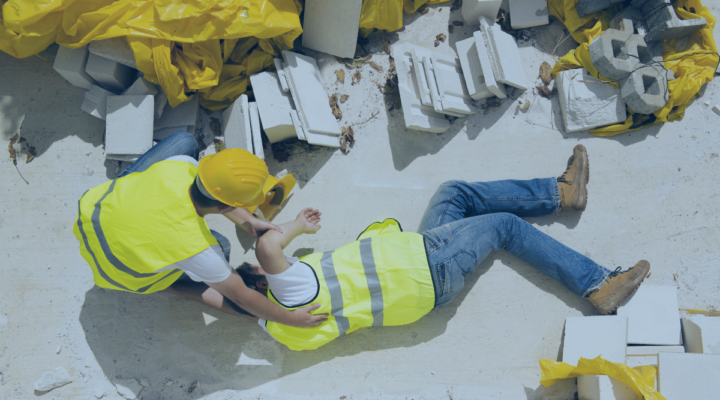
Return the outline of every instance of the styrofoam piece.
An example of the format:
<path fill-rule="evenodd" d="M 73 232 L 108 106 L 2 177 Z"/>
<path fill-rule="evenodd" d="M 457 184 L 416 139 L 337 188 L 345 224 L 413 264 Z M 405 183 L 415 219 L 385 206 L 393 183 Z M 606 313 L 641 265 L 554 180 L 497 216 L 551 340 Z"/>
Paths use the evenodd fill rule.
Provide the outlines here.
<path fill-rule="evenodd" d="M 578 398 L 581 400 L 637 400 L 637 396 L 630 386 L 623 382 L 611 377 L 602 375 L 582 375 L 577 377 Z"/>
<path fill-rule="evenodd" d="M 165 107 L 160 118 L 156 118 L 154 122 L 154 130 L 158 130 L 166 128 L 179 127 L 186 127 L 196 125 L 197 117 L 199 109 L 198 102 L 198 96 L 196 95 L 189 100 L 180 104 L 176 107 L 172 108 L 168 102 Z"/>
<path fill-rule="evenodd" d="M 289 81 L 285 69 L 285 63 L 282 61 L 283 60 L 275 57 L 273 61 L 277 72 L 278 78 L 280 82 L 281 88 L 284 92 L 290 92 Z"/>
<path fill-rule="evenodd" d="M 345 58 L 353 58 L 355 53 L 362 6 L 362 0 L 305 0 L 302 41 L 303 47 L 309 48 L 329 54 Z"/>
<path fill-rule="evenodd" d="M 665 353 L 659 353 L 658 391 L 667 399 L 715 399 L 720 391 L 720 355 Z"/>
<path fill-rule="evenodd" d="M 418 56 L 415 46 L 411 50 L 411 56 L 417 84 L 419 91 L 421 104 L 428 106 L 434 106 L 431 95 L 429 82 L 423 56 L 428 56 L 424 50 L 422 55 Z"/>
<path fill-rule="evenodd" d="M 464 0 L 462 4 L 461 13 L 466 23 L 470 25 L 478 25 L 478 19 L 483 16 L 490 18 L 494 20 L 496 18 L 502 2 L 501 0 Z"/>
<path fill-rule="evenodd" d="M 562 361 L 575 366 L 581 358 L 593 359 L 599 356 L 608 361 L 615 363 L 624 363 L 626 356 L 626 346 L 628 327 L 628 317 L 619 316 L 612 316 L 570 317 L 566 318 Z"/>
<path fill-rule="evenodd" d="M 658 362 L 658 355 L 645 356 L 641 356 L 627 355 L 625 364 L 629 366 L 630 368 L 634 368 L 640 366 L 652 366 L 657 368 Z"/>
<path fill-rule="evenodd" d="M 155 97 L 155 119 L 157 119 L 161 118 L 163 112 L 165 107 L 168 103 L 168 99 L 166 94 L 161 90 Z"/>
<path fill-rule="evenodd" d="M 680 319 L 678 313 L 677 287 L 673 286 L 663 286 L 641 285 L 636 292 L 622 301 L 617 311 L 618 316 L 628 317 L 628 343 L 641 344 L 668 345 L 682 345 Z"/>
<path fill-rule="evenodd" d="M 85 94 L 81 109 L 98 118 L 105 120 L 107 111 L 107 97 L 115 94 L 96 85 L 93 85 Z"/>
<path fill-rule="evenodd" d="M 447 113 L 448 111 L 459 114 L 462 116 L 474 114 L 477 110 L 468 91 L 458 58 L 451 58 L 437 53 L 433 53 L 430 59 L 442 109 Z"/>
<path fill-rule="evenodd" d="M 258 106 L 256 102 L 250 102 L 249 107 L 250 119 L 254 154 L 263 160 L 265 159 L 264 150 L 261 132 L 261 128 L 258 109 Z"/>
<path fill-rule="evenodd" d="M 108 96 L 107 101 L 106 134 L 105 141 L 105 157 L 111 159 L 124 159 L 116 157 L 140 156 L 152 147 L 153 131 L 154 99 L 152 95 L 122 95 L 120 96 Z"/>
<path fill-rule="evenodd" d="M 427 56 L 423 58 L 423 64 L 425 72 L 425 76 L 427 77 L 432 101 L 434 110 L 439 113 L 457 117 L 463 117 L 464 115 L 449 110 L 445 110 L 443 106 L 441 96 L 438 88 L 437 81 L 433 67 L 431 57 Z"/>
<path fill-rule="evenodd" d="M 547 0 L 510 0 L 509 3 L 511 25 L 513 29 L 519 29 L 545 25 L 549 23 L 548 5 Z"/>
<path fill-rule="evenodd" d="M 304 128 L 301 123 L 296 110 L 293 110 L 290 112 L 290 116 L 297 135 L 298 139 L 302 140 L 307 141 L 307 136 Z"/>
<path fill-rule="evenodd" d="M 222 129 L 225 140 L 225 144 L 226 148 L 238 148 L 247 150 L 253 152 L 252 136 L 250 118 L 249 104 L 247 95 L 243 94 L 226 109 L 222 113 L 223 120 Z"/>
<path fill-rule="evenodd" d="M 86 66 L 86 72 L 101 86 L 116 93 L 120 93 L 131 85 L 135 77 L 135 70 L 129 67 L 91 53 L 90 52 Z"/>
<path fill-rule="evenodd" d="M 518 47 L 513 37 L 507 33 L 502 31 L 501 27 L 494 22 L 494 19 L 490 19 L 486 17 L 480 17 L 480 31 L 491 62 L 493 72 L 496 80 L 500 82 L 517 88 L 522 90 L 526 90 L 528 85 Z"/>
<path fill-rule="evenodd" d="M 124 95 L 152 95 L 154 96 L 158 94 L 157 88 L 143 77 L 139 77 L 135 82 L 122 93 Z"/>
<path fill-rule="evenodd" d="M 486 86 L 491 93 L 501 99 L 507 98 L 505 85 L 497 81 L 493 70 L 492 63 L 489 56 L 489 50 L 487 49 L 485 41 L 481 32 L 476 30 L 474 33 L 474 38 L 481 68 L 483 72 Z"/>
<path fill-rule="evenodd" d="M 585 69 L 574 69 L 560 72 L 555 80 L 558 91 L 560 104 L 566 131 L 568 133 L 587 130 L 602 126 L 613 124 L 625 121 L 627 117 L 625 104 L 621 97 L 620 90 L 602 82 L 589 75 Z"/>
<path fill-rule="evenodd" d="M 492 92 L 488 89 L 480 62 L 474 37 L 472 37 L 456 42 L 456 47 L 464 78 L 470 97 L 477 100 L 494 96 Z"/>
<path fill-rule="evenodd" d="M 280 80 L 277 74 L 269 72 L 261 72 L 250 77 L 251 84 L 256 101 L 262 126 L 271 144 L 293 137 L 297 137 L 296 132 L 290 113 L 293 109 L 292 101 L 289 93 L 283 91 L 281 85 Z"/>
<path fill-rule="evenodd" d="M 628 356 L 657 356 L 658 353 L 663 352 L 668 352 L 685 353 L 685 346 L 628 346 L 626 352 Z"/>
<path fill-rule="evenodd" d="M 105 39 L 91 42 L 89 46 L 89 51 L 94 54 L 137 70 L 134 54 L 125 37 L 117 37 L 115 38 Z"/>
<path fill-rule="evenodd" d="M 449 123 L 442 114 L 435 112 L 433 107 L 422 104 L 420 95 L 417 75 L 425 72 L 416 70 L 413 64 L 412 50 L 420 47 L 409 44 L 398 44 L 392 46 L 391 50 L 395 61 L 398 78 L 398 89 L 400 94 L 405 123 L 408 128 L 430 132 L 441 133 L 448 129 Z"/>
<path fill-rule="evenodd" d="M 687 352 L 691 353 L 720 354 L 720 317 L 713 317 L 697 314 L 682 316 L 682 322 L 684 342 Z"/>
<path fill-rule="evenodd" d="M 64 367 L 60 366 L 50 371 L 44 373 L 33 385 L 34 390 L 38 392 L 47 392 L 59 387 L 66 385 L 72 382 L 72 380 L 67 371 Z"/>
<path fill-rule="evenodd" d="M 71 84 L 74 86 L 86 89 L 90 89 L 92 85 L 98 85 L 95 81 L 85 70 L 89 54 L 87 45 L 76 49 L 71 49 L 63 46 L 59 46 L 53 66 L 53 68 Z"/>

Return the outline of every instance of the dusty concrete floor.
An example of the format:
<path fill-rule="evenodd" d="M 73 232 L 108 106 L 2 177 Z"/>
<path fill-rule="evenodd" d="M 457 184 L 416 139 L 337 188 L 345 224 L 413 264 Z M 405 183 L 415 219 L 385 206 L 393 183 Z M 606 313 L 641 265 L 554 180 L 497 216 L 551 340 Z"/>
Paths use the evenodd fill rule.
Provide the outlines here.
<path fill-rule="evenodd" d="M 404 398 L 566 399 L 574 396 L 573 380 L 543 390 L 537 359 L 558 357 L 565 316 L 594 315 L 591 305 L 502 250 L 481 263 L 463 291 L 451 304 L 406 327 L 364 329 L 312 352 L 291 352 L 270 338 L 257 326 L 170 295 L 159 294 L 144 296 L 97 289 L 71 232 L 78 198 L 85 190 L 116 176 L 116 164 L 105 162 L 102 151 L 104 123 L 79 110 L 84 91 L 71 86 L 52 70 L 55 46 L 34 57 L 18 60 L 0 52 L 0 125 L 3 147 L 17 130 L 37 149 L 37 158 L 27 165 L 22 154 L 17 167 L 30 184 L 25 184 L 6 155 L 0 158 L 0 258 L 0 399 L 118 397 L 113 385 L 132 378 L 144 384 L 142 399 L 163 399 Z M 406 130 L 400 109 L 389 112 L 377 87 L 385 77 L 365 65 L 359 85 L 335 84 L 333 71 L 339 68 L 332 56 L 319 60 L 329 90 L 350 94 L 341 124 L 353 126 L 358 143 L 347 156 L 332 150 L 296 151 L 287 162 L 268 161 L 272 173 L 288 168 L 300 182 L 275 222 L 287 221 L 306 205 L 323 210 L 323 229 L 315 236 L 302 236 L 293 242 L 289 252 L 296 254 L 327 250 L 348 243 L 371 222 L 394 216 L 408 230 L 414 230 L 431 195 L 439 184 L 448 179 L 489 180 L 559 176 L 574 145 L 581 143 L 588 147 L 591 165 L 588 209 L 583 213 L 565 212 L 531 221 L 536 227 L 610 268 L 627 267 L 644 257 L 653 264 L 647 283 L 678 286 L 681 308 L 708 308 L 720 305 L 720 233 L 717 209 L 720 179 L 719 118 L 703 102 L 720 103 L 717 79 L 709 84 L 702 97 L 695 100 L 682 121 L 610 138 L 597 138 L 585 133 L 567 135 L 553 128 L 559 105 L 525 92 L 521 98 L 534 102 L 528 115 L 518 109 L 518 99 L 454 123 L 441 135 Z M 446 5 L 432 7 L 428 15 L 406 15 L 406 28 L 391 39 L 432 47 L 435 34 L 447 31 L 448 22 L 462 19 Z M 552 51 L 564 32 L 558 21 L 529 31 L 530 39 L 519 42 L 528 80 L 536 83 L 539 64 L 553 61 Z M 232 239 L 232 264 L 254 260 L 251 241 L 221 217 L 208 219 L 211 226 Z M 32 383 L 57 365 L 66 367 L 74 382 L 46 394 L 33 393 Z M 472 35 L 470 27 L 458 27 L 438 49 L 451 55 L 454 43 Z M 378 53 L 372 58 L 387 69 L 388 60 L 375 37 L 370 44 Z M 569 39 L 554 52 L 562 56 L 572 45 Z M 720 1 L 706 1 L 716 16 Z M 195 380 L 200 382 L 191 394 L 186 391 Z"/>

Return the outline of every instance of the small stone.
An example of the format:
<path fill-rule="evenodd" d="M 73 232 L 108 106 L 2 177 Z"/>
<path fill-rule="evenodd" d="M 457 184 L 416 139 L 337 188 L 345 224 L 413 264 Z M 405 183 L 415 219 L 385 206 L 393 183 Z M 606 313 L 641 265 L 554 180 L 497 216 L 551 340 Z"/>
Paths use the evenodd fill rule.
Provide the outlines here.
<path fill-rule="evenodd" d="M 166 384 L 166 386 L 172 386 L 175 382 L 171 380 L 172 381 L 168 381 Z"/>
<path fill-rule="evenodd" d="M 72 382 L 72 380 L 69 375 L 66 369 L 61 366 L 51 371 L 44 373 L 41 378 L 34 383 L 33 386 L 34 389 L 39 392 L 46 392 L 54 389 L 68 384 Z"/>
<path fill-rule="evenodd" d="M 431 371 L 431 374 L 434 375 L 435 375 L 435 371 Z"/>
<path fill-rule="evenodd" d="M 59 344 L 56 348 L 56 354 L 59 354 L 61 352 L 62 346 L 60 345 Z"/>
<path fill-rule="evenodd" d="M 105 391 L 99 388 L 95 390 L 94 395 L 95 397 L 99 399 L 105 396 L 106 395 Z"/>

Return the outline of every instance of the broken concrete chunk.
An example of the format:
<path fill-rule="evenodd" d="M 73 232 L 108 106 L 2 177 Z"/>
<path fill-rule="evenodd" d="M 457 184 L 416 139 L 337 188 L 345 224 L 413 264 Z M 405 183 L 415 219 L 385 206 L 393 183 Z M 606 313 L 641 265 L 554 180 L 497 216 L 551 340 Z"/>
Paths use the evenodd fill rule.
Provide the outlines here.
<path fill-rule="evenodd" d="M 252 136 L 250 120 L 250 115 L 248 99 L 247 95 L 243 94 L 229 107 L 223 111 L 222 115 L 223 119 L 223 123 L 222 127 L 226 148 L 238 148 L 247 150 L 253 152 Z"/>
<path fill-rule="evenodd" d="M 639 344 L 668 345 L 682 345 L 680 319 L 678 315 L 678 308 L 677 288 L 673 286 L 663 286 L 641 285 L 635 293 L 627 297 L 621 304 L 617 310 L 617 316 L 628 317 L 628 343 Z"/>
<path fill-rule="evenodd" d="M 513 29 L 519 29 L 545 25 L 549 24 L 549 16 L 547 0 L 510 0 L 509 5 L 510 11 L 511 25 Z"/>
<path fill-rule="evenodd" d="M 134 54 L 125 37 L 117 37 L 103 40 L 94 41 L 89 44 L 89 51 L 94 54 L 137 70 Z"/>
<path fill-rule="evenodd" d="M 60 366 L 51 371 L 44 373 L 39 380 L 35 381 L 33 385 L 34 390 L 41 392 L 46 392 L 54 389 L 68 384 L 72 382 L 72 380 L 69 375 L 67 371 L 64 367 Z"/>
<path fill-rule="evenodd" d="M 107 97 L 115 94 L 112 93 L 104 89 L 99 86 L 93 85 L 85 94 L 81 109 L 86 112 L 98 118 L 105 120 L 107 111 Z"/>
<path fill-rule="evenodd" d="M 624 0 L 578 0 L 575 6 L 577 12 L 580 17 L 585 17 L 585 16 L 605 9 L 615 5 L 622 2 Z"/>
<path fill-rule="evenodd" d="M 494 96 L 487 86 L 478 53 L 475 38 L 471 37 L 461 41 L 456 42 L 456 46 L 459 60 L 461 65 L 464 77 L 470 97 L 476 100 Z"/>
<path fill-rule="evenodd" d="M 158 92 L 157 88 L 151 83 L 144 78 L 140 77 L 127 89 L 121 94 L 126 95 L 151 95 L 155 96 Z"/>
<path fill-rule="evenodd" d="M 494 21 L 502 4 L 502 0 L 464 0 L 462 3 L 461 13 L 466 23 L 470 25 L 477 25 L 480 17 L 485 17 L 490 18 Z"/>
<path fill-rule="evenodd" d="M 678 18 L 670 0 L 632 0 L 630 5 L 640 9 L 645 18 L 646 23 L 649 30 L 644 39 L 648 42 L 677 39 L 687 36 L 704 27 L 707 23 L 706 18 L 700 18 L 689 20 L 682 20 Z"/>
<path fill-rule="evenodd" d="M 249 105 L 250 121 L 254 154 L 259 158 L 263 160 L 265 159 L 262 139 L 260 122 L 257 103 L 255 102 L 250 102 Z"/>
<path fill-rule="evenodd" d="M 626 107 L 622 99 L 620 90 L 602 82 L 591 76 L 583 69 L 575 69 L 561 72 L 556 79 L 556 83 L 566 132 L 569 133 L 588 130 L 607 125 L 623 122 L 627 119 Z"/>
<path fill-rule="evenodd" d="M 517 88 L 522 90 L 526 90 L 528 86 L 523 67 L 523 62 L 521 58 L 517 44 L 512 36 L 502 31 L 501 27 L 492 20 L 486 17 L 480 17 L 481 36 L 484 41 L 492 66 L 492 70 L 497 81 Z"/>
<path fill-rule="evenodd" d="M 293 106 L 290 93 L 283 91 L 281 85 L 278 75 L 270 72 L 261 72 L 250 77 L 251 84 L 256 101 L 262 125 L 271 144 L 296 136 L 296 131 L 290 113 L 294 109 Z"/>
<path fill-rule="evenodd" d="M 90 53 L 88 59 L 86 66 L 86 72 L 97 82 L 103 87 L 115 93 L 120 93 L 131 85 L 135 78 L 136 71 L 129 67 Z"/>
<path fill-rule="evenodd" d="M 689 353 L 720 354 L 720 317 L 713 317 L 697 314 L 682 316 L 682 324 L 684 341 L 685 347 Z"/>
<path fill-rule="evenodd" d="M 90 89 L 92 85 L 97 85 L 95 81 L 85 70 L 89 54 L 87 45 L 76 49 L 71 49 L 63 46 L 59 46 L 53 66 L 53 68 L 71 84 L 74 86 L 86 89 Z"/>
<path fill-rule="evenodd" d="M 105 141 L 105 157 L 111 159 L 126 160 L 138 157 L 143 154 L 152 147 L 153 133 L 154 100 L 152 95 L 134 95 L 128 96 L 123 95 L 119 96 L 108 96 L 107 103 L 106 134 Z"/>
<path fill-rule="evenodd" d="M 666 399 L 714 399 L 720 391 L 720 380 L 718 380 L 718 371 L 720 371 L 720 355 L 668 353 L 659 353 L 658 389 Z"/>
<path fill-rule="evenodd" d="M 305 0 L 302 41 L 303 47 L 305 47 L 344 58 L 353 58 L 355 53 L 362 6 L 362 0 Z"/>

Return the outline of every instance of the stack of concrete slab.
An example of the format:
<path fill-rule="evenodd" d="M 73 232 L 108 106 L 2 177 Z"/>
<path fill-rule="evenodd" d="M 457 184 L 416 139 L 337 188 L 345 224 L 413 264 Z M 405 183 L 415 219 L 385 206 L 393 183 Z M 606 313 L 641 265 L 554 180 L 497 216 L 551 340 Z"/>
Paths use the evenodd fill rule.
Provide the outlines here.
<path fill-rule="evenodd" d="M 512 29 L 519 29 L 545 25 L 549 24 L 549 13 L 547 0 L 510 0 L 509 6 L 510 10 L 510 18 Z"/>
<path fill-rule="evenodd" d="M 154 100 L 153 95 L 121 95 L 119 96 L 108 96 L 107 101 L 106 134 L 105 141 L 105 158 L 124 161 L 134 161 L 153 146 L 153 128 Z"/>
<path fill-rule="evenodd" d="M 491 19 L 494 21 L 496 18 L 502 2 L 501 0 L 464 0 L 461 9 L 461 13 L 466 23 L 470 25 L 477 25 L 480 17 L 486 17 Z"/>
<path fill-rule="evenodd" d="M 153 126 L 154 134 L 153 136 L 155 140 L 161 140 L 174 133 L 182 130 L 194 134 L 196 126 L 199 109 L 198 96 L 194 95 L 189 101 L 184 102 L 173 108 L 167 103 L 159 118 L 155 118 Z"/>
<path fill-rule="evenodd" d="M 229 107 L 222 112 L 223 122 L 222 128 L 224 136 L 224 141 L 226 148 L 239 148 L 247 150 L 251 152 L 260 158 L 264 160 L 264 152 L 261 134 L 261 130 L 257 104 L 254 102 L 248 102 L 248 97 L 243 94 Z"/>
<path fill-rule="evenodd" d="M 303 46 L 312 49 L 344 58 L 353 58 L 355 53 L 362 6 L 363 0 L 305 0 L 302 41 Z"/>
<path fill-rule="evenodd" d="M 593 77 L 584 69 L 574 69 L 559 73 L 555 81 L 566 131 L 568 133 L 588 130 L 607 125 L 624 122 L 627 116 L 625 103 L 622 99 L 620 90 L 600 81 Z"/>

